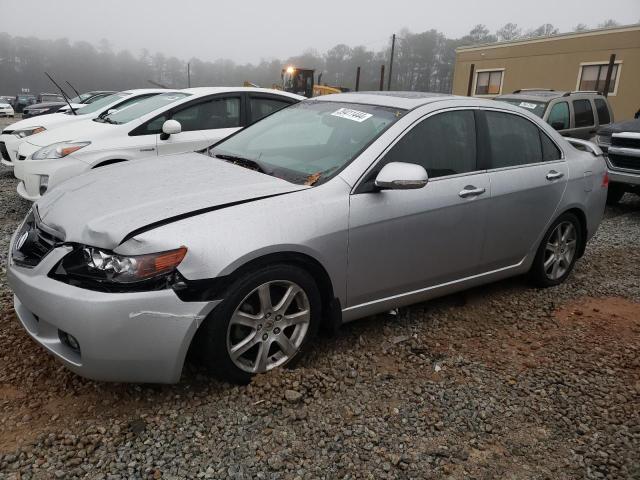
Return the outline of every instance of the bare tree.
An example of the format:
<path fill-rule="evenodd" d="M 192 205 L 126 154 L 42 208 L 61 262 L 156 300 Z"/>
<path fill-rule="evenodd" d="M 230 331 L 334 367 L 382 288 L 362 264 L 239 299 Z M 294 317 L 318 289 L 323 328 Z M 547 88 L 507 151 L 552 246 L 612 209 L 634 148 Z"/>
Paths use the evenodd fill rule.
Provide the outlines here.
<path fill-rule="evenodd" d="M 522 36 L 522 31 L 516 24 L 512 23 L 508 23 L 504 25 L 504 26 L 497 30 L 496 34 L 498 41 L 507 41 L 514 40 Z"/>

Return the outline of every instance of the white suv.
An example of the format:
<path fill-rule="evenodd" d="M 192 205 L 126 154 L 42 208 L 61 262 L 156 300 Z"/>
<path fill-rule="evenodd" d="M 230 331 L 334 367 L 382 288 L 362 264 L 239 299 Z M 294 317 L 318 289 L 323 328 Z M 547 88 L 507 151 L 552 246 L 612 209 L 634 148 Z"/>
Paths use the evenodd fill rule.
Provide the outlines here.
<path fill-rule="evenodd" d="M 188 88 L 187 89 L 158 95 L 111 114 L 29 137 L 20 145 L 14 171 L 15 175 L 20 181 L 16 190 L 23 198 L 34 201 L 52 187 L 67 179 L 97 167 L 151 156 L 189 152 L 203 149 L 232 134 L 241 128 L 302 99 L 300 96 L 276 90 L 238 87 Z"/>

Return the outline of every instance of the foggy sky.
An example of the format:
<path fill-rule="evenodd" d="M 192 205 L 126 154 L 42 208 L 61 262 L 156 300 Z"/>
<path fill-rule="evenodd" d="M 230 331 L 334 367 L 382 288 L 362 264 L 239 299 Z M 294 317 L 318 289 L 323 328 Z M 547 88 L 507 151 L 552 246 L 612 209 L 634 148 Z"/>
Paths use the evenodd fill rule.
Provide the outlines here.
<path fill-rule="evenodd" d="M 524 30 L 551 22 L 563 32 L 570 30 L 580 22 L 592 27 L 610 17 L 624 25 L 640 22 L 640 0 L 526 0 L 389 0 L 316 0 L 312 1 L 292 0 L 237 0 L 233 1 L 195 0 L 0 0 L 0 30 L 15 36 L 33 36 L 46 39 L 68 38 L 72 41 L 85 40 L 96 45 L 101 39 L 107 39 L 114 50 L 128 49 L 137 55 L 143 48 L 187 60 L 194 57 L 207 61 L 225 57 L 240 63 L 277 58 L 285 59 L 313 47 L 322 53 L 341 42 L 351 46 L 362 45 L 378 51 L 388 45 L 390 35 L 405 27 L 415 33 L 435 28 L 451 38 L 463 36 L 477 23 L 483 23 L 493 31 L 508 22 L 515 22 Z"/>

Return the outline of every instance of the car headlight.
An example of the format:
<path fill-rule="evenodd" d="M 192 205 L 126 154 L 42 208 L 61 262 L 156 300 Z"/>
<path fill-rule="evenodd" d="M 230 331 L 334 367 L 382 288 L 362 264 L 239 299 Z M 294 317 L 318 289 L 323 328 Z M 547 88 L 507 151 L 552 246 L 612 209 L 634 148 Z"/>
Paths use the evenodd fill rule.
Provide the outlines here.
<path fill-rule="evenodd" d="M 173 250 L 141 255 L 130 256 L 122 255 L 106 250 L 89 246 L 77 246 L 74 250 L 65 256 L 52 273 L 54 277 L 62 278 L 79 283 L 100 284 L 106 287 L 113 284 L 127 285 L 153 282 L 161 279 L 165 279 L 175 272 L 177 267 L 185 257 L 188 249 L 184 246 Z"/>
<path fill-rule="evenodd" d="M 40 133 L 46 130 L 47 129 L 41 126 L 37 126 L 35 127 L 26 128 L 24 129 L 14 130 L 13 134 L 19 138 L 24 138 L 35 134 Z"/>
<path fill-rule="evenodd" d="M 83 142 L 61 142 L 52 144 L 48 146 L 44 147 L 37 151 L 32 156 L 33 160 L 53 159 L 62 158 L 92 143 L 88 141 Z"/>

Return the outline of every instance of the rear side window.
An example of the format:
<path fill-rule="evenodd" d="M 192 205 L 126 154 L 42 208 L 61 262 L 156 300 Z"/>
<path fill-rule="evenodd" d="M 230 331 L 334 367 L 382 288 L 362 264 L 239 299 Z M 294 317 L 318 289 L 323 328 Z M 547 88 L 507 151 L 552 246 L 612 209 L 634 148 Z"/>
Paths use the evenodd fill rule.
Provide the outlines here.
<path fill-rule="evenodd" d="M 582 99 L 584 100 L 577 100 L 573 101 L 573 105 L 575 118 L 575 128 L 585 127 L 589 127 L 594 125 L 594 120 L 593 111 L 590 100 Z"/>
<path fill-rule="evenodd" d="M 486 134 L 488 141 L 486 156 L 487 168 L 493 169 L 523 165 L 541 162 L 543 157 L 539 128 L 530 121 L 517 115 L 500 112 L 485 111 L 484 116 L 486 123 Z"/>
<path fill-rule="evenodd" d="M 451 111 L 435 115 L 423 121 L 411 129 L 386 155 L 383 162 L 379 167 L 390 162 L 403 162 L 420 164 L 425 168 L 430 178 L 434 178 L 471 172 L 476 170 L 476 136 L 474 115 L 472 111 Z"/>
<path fill-rule="evenodd" d="M 606 101 L 600 98 L 595 99 L 595 104 L 598 117 L 599 124 L 602 125 L 607 124 L 611 122 L 609 110 Z"/>
<path fill-rule="evenodd" d="M 549 123 L 554 129 L 559 130 L 570 129 L 570 116 L 569 107 L 567 102 L 559 102 L 554 105 L 551 110 L 547 119 L 547 123 Z"/>
<path fill-rule="evenodd" d="M 281 100 L 270 98 L 250 97 L 250 119 L 249 123 L 251 124 L 277 111 L 290 105 L 292 103 Z"/>
<path fill-rule="evenodd" d="M 540 131 L 540 136 L 542 147 L 543 161 L 552 161 L 561 159 L 561 152 L 554 142 L 547 136 L 544 132 Z"/>

